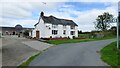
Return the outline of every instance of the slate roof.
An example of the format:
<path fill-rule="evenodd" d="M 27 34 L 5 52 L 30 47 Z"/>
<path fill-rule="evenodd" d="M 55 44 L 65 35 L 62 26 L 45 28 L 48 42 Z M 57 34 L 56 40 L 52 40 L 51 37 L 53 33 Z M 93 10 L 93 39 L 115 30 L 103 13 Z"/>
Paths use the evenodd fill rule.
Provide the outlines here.
<path fill-rule="evenodd" d="M 45 23 L 48 23 L 56 25 L 60 24 L 63 25 L 67 25 L 78 26 L 76 23 L 71 20 L 64 19 L 60 19 L 53 16 L 48 16 L 50 17 L 45 16 L 40 17 L 42 18 Z M 39 23 L 35 24 L 36 27 L 37 24 Z"/>

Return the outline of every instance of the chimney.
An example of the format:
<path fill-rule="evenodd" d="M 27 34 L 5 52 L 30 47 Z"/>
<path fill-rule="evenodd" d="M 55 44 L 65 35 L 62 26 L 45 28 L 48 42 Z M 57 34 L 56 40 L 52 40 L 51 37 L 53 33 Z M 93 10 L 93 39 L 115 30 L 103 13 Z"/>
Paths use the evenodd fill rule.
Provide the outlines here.
<path fill-rule="evenodd" d="M 42 16 L 40 17 L 44 16 L 44 14 L 42 11 L 40 16 Z"/>

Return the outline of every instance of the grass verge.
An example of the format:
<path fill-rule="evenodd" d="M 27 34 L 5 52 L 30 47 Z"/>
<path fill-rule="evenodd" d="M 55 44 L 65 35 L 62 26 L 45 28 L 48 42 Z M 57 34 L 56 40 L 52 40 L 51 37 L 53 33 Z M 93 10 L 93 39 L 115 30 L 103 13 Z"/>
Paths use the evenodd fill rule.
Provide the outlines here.
<path fill-rule="evenodd" d="M 102 40 L 116 38 L 114 37 L 107 37 L 105 38 L 95 38 L 83 39 L 75 39 L 63 40 L 51 40 L 47 41 L 47 43 L 52 44 L 58 45 L 59 44 L 72 43 L 82 42 L 93 41 Z"/>
<path fill-rule="evenodd" d="M 41 51 L 36 54 L 32 56 L 26 61 L 22 63 L 22 64 L 17 67 L 18 68 L 27 68 L 31 61 L 37 57 L 39 55 L 48 49 L 47 47 L 45 50 Z"/>
<path fill-rule="evenodd" d="M 19 66 L 16 68 L 27 68 L 27 67 L 33 59 L 42 53 L 41 51 L 35 55 L 30 57 L 27 61 L 24 62 Z"/>
<path fill-rule="evenodd" d="M 117 50 L 116 46 L 116 42 L 114 42 L 110 44 L 105 47 L 101 50 L 101 59 L 105 62 L 110 65 L 114 68 L 120 68 L 120 51 L 118 50 Z"/>

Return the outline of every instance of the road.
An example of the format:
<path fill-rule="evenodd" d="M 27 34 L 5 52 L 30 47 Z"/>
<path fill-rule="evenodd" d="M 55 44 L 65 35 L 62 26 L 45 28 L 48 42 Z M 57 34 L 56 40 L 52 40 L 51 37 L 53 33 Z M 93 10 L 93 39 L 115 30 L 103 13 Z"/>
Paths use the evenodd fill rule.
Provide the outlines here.
<path fill-rule="evenodd" d="M 0 61 L 2 61 L 2 63 L 0 63 L 0 67 L 1 65 L 4 66 L 18 66 L 25 61 L 31 56 L 34 55 L 39 52 L 43 50 L 52 46 L 53 46 L 53 45 L 45 43 L 35 40 L 27 39 L 22 37 L 18 38 L 17 36 L 11 36 L 13 35 L 9 36 L 5 36 L 2 38 L 0 38 L 0 41 L 3 41 L 1 42 L 0 43 L 1 45 L 2 43 L 2 48 L 0 47 L 1 48 L 0 51 L 0 56 L 3 56 L 1 57 L 0 57 Z"/>
<path fill-rule="evenodd" d="M 95 41 L 87 42 L 73 43 L 67 44 L 63 44 L 53 47 L 49 48 L 48 50 L 44 52 L 40 55 L 35 58 L 29 65 L 30 66 L 108 66 L 107 64 L 103 62 L 100 58 L 100 54 L 99 51 L 104 47 L 114 41 L 116 40 L 114 39 L 111 39 L 107 40 Z"/>

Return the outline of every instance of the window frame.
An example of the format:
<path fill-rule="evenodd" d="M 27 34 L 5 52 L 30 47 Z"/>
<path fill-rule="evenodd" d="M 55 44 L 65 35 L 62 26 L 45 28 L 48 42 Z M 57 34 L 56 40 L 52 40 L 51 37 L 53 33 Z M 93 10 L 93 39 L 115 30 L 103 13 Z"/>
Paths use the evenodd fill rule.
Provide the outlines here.
<path fill-rule="evenodd" d="M 58 25 L 53 25 L 52 23 L 52 28 L 58 28 Z"/>
<path fill-rule="evenodd" d="M 58 34 L 58 30 L 52 30 L 52 35 L 57 35 Z"/>
<path fill-rule="evenodd" d="M 71 31 L 70 34 L 71 35 L 75 35 L 75 31 Z"/>
<path fill-rule="evenodd" d="M 75 26 L 70 26 L 71 29 L 75 29 Z"/>
<path fill-rule="evenodd" d="M 63 25 L 63 29 L 66 29 L 66 25 Z"/>
<path fill-rule="evenodd" d="M 66 30 L 63 30 L 63 35 L 66 35 Z"/>

